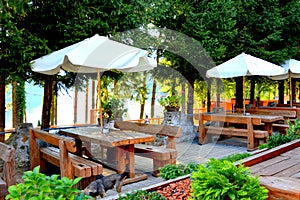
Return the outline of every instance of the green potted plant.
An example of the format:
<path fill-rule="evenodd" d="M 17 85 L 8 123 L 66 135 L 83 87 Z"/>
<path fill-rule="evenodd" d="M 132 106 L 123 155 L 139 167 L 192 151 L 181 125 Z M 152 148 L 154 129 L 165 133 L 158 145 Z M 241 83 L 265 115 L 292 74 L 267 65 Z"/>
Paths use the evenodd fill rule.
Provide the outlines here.
<path fill-rule="evenodd" d="M 180 96 L 175 94 L 170 94 L 172 95 L 169 95 L 165 97 L 161 97 L 159 100 L 160 105 L 164 107 L 168 112 L 177 111 L 179 111 L 180 108 L 181 98 Z"/>
<path fill-rule="evenodd" d="M 129 109 L 125 108 L 124 100 L 115 97 L 111 97 L 108 101 L 109 102 L 103 103 L 104 117 L 105 118 L 112 119 L 116 119 L 121 120 L 123 116 L 127 111 Z"/>

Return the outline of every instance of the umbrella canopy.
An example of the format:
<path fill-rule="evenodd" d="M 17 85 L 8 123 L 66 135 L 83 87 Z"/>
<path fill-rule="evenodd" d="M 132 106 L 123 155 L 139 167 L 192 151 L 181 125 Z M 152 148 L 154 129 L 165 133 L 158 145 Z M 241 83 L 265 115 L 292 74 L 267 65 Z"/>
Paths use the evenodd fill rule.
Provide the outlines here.
<path fill-rule="evenodd" d="M 285 72 L 284 74 L 275 76 L 268 77 L 274 80 L 282 80 L 289 79 L 290 97 L 290 105 L 292 108 L 292 83 L 291 78 L 300 78 L 300 61 L 294 59 L 290 59 L 286 61 L 282 66 L 284 68 Z"/>
<path fill-rule="evenodd" d="M 282 66 L 284 69 L 285 70 L 284 74 L 275 76 L 268 77 L 274 80 L 282 80 L 290 78 L 288 77 L 295 78 L 300 78 L 300 61 L 294 59 L 290 59 L 286 61 Z"/>
<path fill-rule="evenodd" d="M 37 59 L 31 62 L 33 71 L 50 75 L 57 74 L 62 69 L 72 72 L 83 73 L 96 73 L 100 71 L 104 71 L 114 69 L 124 72 L 134 72 L 150 70 L 156 67 L 156 62 L 152 61 L 147 57 L 148 53 L 147 51 L 111 40 L 107 37 L 99 36 L 97 33 L 95 36 L 86 39 L 82 41 Z"/>
<path fill-rule="evenodd" d="M 259 58 L 252 56 L 248 54 L 243 53 L 239 55 L 215 67 L 211 69 L 206 72 L 206 75 L 209 79 L 210 77 L 219 78 L 231 78 L 235 77 L 252 75 L 269 76 L 284 74 L 285 70 L 281 67 L 279 66 Z"/>
<path fill-rule="evenodd" d="M 281 67 L 279 66 L 259 58 L 252 56 L 248 54 L 243 53 L 209 70 L 207 70 L 206 75 L 209 79 L 210 77 L 219 78 L 226 78 L 241 77 L 255 75 L 264 76 L 268 76 L 279 75 L 284 74 L 285 70 Z M 243 102 L 244 112 L 245 114 L 245 105 Z M 244 77 L 243 80 L 244 82 Z"/>
<path fill-rule="evenodd" d="M 98 84 L 100 84 L 100 72 L 114 69 L 123 72 L 136 72 L 150 70 L 157 66 L 156 61 L 148 58 L 148 52 L 139 48 L 127 45 L 111 40 L 107 37 L 100 36 L 97 34 L 92 37 L 79 42 L 32 61 L 31 60 L 32 69 L 33 71 L 49 75 L 53 75 L 59 73 L 61 69 L 72 72 L 81 73 L 98 73 Z M 102 113 L 100 98 L 98 99 L 100 108 L 100 113 Z M 102 125 L 102 114 L 100 114 L 101 127 Z M 99 86 L 98 92 L 100 95 L 100 85 Z"/>

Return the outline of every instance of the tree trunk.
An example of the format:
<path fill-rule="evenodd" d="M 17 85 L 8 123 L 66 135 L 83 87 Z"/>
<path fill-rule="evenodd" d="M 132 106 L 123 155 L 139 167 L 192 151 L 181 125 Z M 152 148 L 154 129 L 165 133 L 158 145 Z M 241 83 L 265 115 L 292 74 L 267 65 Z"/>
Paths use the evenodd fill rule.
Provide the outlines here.
<path fill-rule="evenodd" d="M 146 92 L 147 88 L 146 87 L 146 72 L 143 73 L 144 77 L 143 81 L 142 94 L 140 108 L 141 108 L 140 113 L 140 119 L 143 119 L 145 106 L 146 94 L 147 96 Z"/>
<path fill-rule="evenodd" d="M 55 121 L 57 114 L 56 115 L 57 111 L 57 98 L 55 89 L 52 89 L 52 100 L 51 111 L 51 115 L 50 117 L 51 121 L 51 125 L 56 125 Z M 55 88 L 56 83 L 57 82 L 53 81 L 53 85 L 52 88 Z"/>
<path fill-rule="evenodd" d="M 85 90 L 86 94 L 85 109 L 85 122 L 87 125 L 88 121 L 88 112 L 89 114 L 88 109 L 88 105 L 89 91 L 89 83 L 87 79 L 86 86 L 86 92 Z"/>
<path fill-rule="evenodd" d="M 291 90 L 292 94 L 292 102 L 296 102 L 296 79 L 292 78 L 292 92 Z"/>
<path fill-rule="evenodd" d="M 280 80 L 279 82 L 278 80 L 278 92 L 279 96 L 278 103 L 280 104 L 284 104 L 284 80 Z"/>
<path fill-rule="evenodd" d="M 220 79 L 216 79 L 216 101 L 217 99 L 216 103 L 216 107 L 220 107 L 220 82 L 221 80 Z"/>
<path fill-rule="evenodd" d="M 188 88 L 188 94 L 187 109 L 187 121 L 191 121 L 193 124 L 193 112 L 194 96 L 194 83 L 191 84 L 189 81 Z"/>
<path fill-rule="evenodd" d="M 253 104 L 254 103 L 255 89 L 255 77 L 251 77 L 250 81 L 251 79 L 250 92 L 250 104 Z"/>
<path fill-rule="evenodd" d="M 92 103 L 91 108 L 93 109 L 97 108 L 95 106 L 95 82 L 96 81 L 92 80 Z"/>
<path fill-rule="evenodd" d="M 12 127 L 16 128 L 17 120 L 17 111 L 16 98 L 17 100 L 16 93 L 16 86 L 17 88 L 16 84 L 17 85 L 16 81 L 13 81 L 12 84 Z"/>
<path fill-rule="evenodd" d="M 207 112 L 210 112 L 211 110 L 211 91 L 210 93 L 211 89 L 211 79 L 208 79 L 207 82 Z"/>
<path fill-rule="evenodd" d="M 43 107 L 42 116 L 42 120 L 41 129 L 48 129 L 50 126 L 50 113 L 51 109 L 52 97 L 53 84 L 54 78 L 53 76 L 45 75 L 44 92 Z"/>
<path fill-rule="evenodd" d="M 243 84 L 243 77 L 237 77 L 235 78 L 236 84 L 236 103 L 235 108 L 243 108 L 243 96 L 244 98 L 243 89 L 244 85 Z"/>
<path fill-rule="evenodd" d="M 155 107 L 155 103 L 156 89 L 156 82 L 157 81 L 153 80 L 152 92 L 151 105 L 151 115 L 150 115 L 152 119 L 154 117 Z"/>
<path fill-rule="evenodd" d="M 184 115 L 186 112 L 186 97 L 185 99 L 186 93 L 186 88 L 185 87 L 186 85 L 184 81 L 182 81 L 181 88 L 182 92 L 181 93 L 183 100 L 181 103 L 181 107 L 182 107 L 181 111 Z"/>
<path fill-rule="evenodd" d="M 1 77 L 0 75 L 0 132 L 4 132 L 5 130 L 5 76 L 3 73 Z M 4 142 L 5 138 L 5 134 L 0 134 L 0 142 Z"/>
<path fill-rule="evenodd" d="M 76 124 L 77 122 L 77 112 L 78 98 L 78 90 L 77 86 L 75 86 L 74 99 L 74 116 L 73 123 Z"/>

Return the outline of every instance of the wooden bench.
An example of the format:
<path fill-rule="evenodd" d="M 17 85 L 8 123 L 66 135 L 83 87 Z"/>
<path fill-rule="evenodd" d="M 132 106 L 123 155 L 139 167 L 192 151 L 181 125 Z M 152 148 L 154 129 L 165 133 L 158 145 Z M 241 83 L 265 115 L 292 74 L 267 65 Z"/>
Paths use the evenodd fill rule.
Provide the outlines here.
<path fill-rule="evenodd" d="M 159 176 L 159 168 L 160 168 L 167 164 L 175 164 L 177 156 L 176 143 L 176 138 L 179 138 L 183 128 L 177 126 L 159 125 L 150 124 L 136 123 L 125 121 L 115 121 L 115 127 L 125 130 L 131 130 L 145 133 L 150 134 L 167 137 L 167 142 L 166 146 L 157 146 L 146 144 L 139 144 L 135 145 L 134 150 L 136 155 L 153 159 L 153 176 Z"/>
<path fill-rule="evenodd" d="M 211 140 L 211 135 L 221 135 L 230 136 L 247 137 L 247 149 L 250 151 L 257 149 L 259 145 L 259 140 L 267 140 L 268 132 L 264 130 L 258 130 L 254 129 L 254 126 L 259 126 L 263 125 L 260 118 L 254 117 L 243 116 L 225 115 L 220 115 L 208 114 L 200 113 L 199 115 L 195 115 L 195 119 L 199 120 L 198 135 L 198 144 L 204 144 Z M 238 128 L 229 126 L 230 127 L 224 127 L 227 123 L 236 125 L 237 124 L 242 125 L 246 125 Z M 204 123 L 209 121 L 212 122 L 217 122 L 215 126 L 211 122 L 211 125 L 207 125 Z"/>
<path fill-rule="evenodd" d="M 275 116 L 283 116 L 285 120 L 280 123 L 273 123 L 272 125 L 274 129 L 274 131 L 278 131 L 283 134 L 285 134 L 287 129 L 289 128 L 287 121 L 291 121 L 292 122 L 296 119 L 300 119 L 300 110 L 299 108 L 283 107 L 270 107 L 266 108 L 253 108 L 246 111 L 249 112 L 252 114 L 272 115 Z"/>
<path fill-rule="evenodd" d="M 0 142 L 0 159 L 3 160 L 3 168 L 2 175 L 0 178 L 0 199 L 5 199 L 5 197 L 8 193 L 8 187 L 16 184 L 16 173 L 14 157 L 15 153 L 15 149 L 14 148 L 10 146 Z"/>
<path fill-rule="evenodd" d="M 79 155 L 75 155 L 77 149 L 76 146 L 76 142 L 74 138 L 67 137 L 49 133 L 48 132 L 32 128 L 29 128 L 30 138 L 30 166 L 31 170 L 35 167 L 39 165 L 41 172 L 46 172 L 46 164 L 50 163 L 60 168 L 60 175 L 63 177 L 67 177 L 73 179 L 76 177 L 82 177 L 82 180 L 78 183 L 78 188 L 83 189 L 88 184 L 92 181 L 95 180 L 96 176 L 102 174 L 103 168 L 101 164 L 94 162 L 83 157 Z M 39 145 L 38 140 L 45 142 L 48 145 Z"/>

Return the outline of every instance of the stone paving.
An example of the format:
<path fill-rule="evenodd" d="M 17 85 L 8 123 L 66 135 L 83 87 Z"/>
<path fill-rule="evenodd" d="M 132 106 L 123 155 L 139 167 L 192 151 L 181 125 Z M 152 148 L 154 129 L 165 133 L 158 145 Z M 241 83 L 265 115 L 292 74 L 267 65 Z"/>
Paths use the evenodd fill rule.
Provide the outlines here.
<path fill-rule="evenodd" d="M 237 138 L 232 138 L 226 139 L 213 143 L 209 143 L 204 145 L 199 145 L 196 140 L 188 142 L 177 143 L 177 146 L 176 146 L 178 153 L 177 163 L 187 164 L 189 162 L 205 163 L 209 158 L 214 158 L 218 159 L 226 156 L 239 153 L 243 153 L 247 152 L 247 144 L 245 139 Z M 134 183 L 122 186 L 122 194 L 123 194 L 139 189 L 145 188 L 163 182 L 163 179 L 159 177 L 160 178 L 153 177 L 151 174 L 152 164 L 152 160 L 143 157 L 135 156 L 135 166 L 138 172 L 146 173 L 148 175 L 148 179 Z M 118 193 L 114 190 L 107 191 L 105 199 L 109 200 L 118 198 Z"/>

